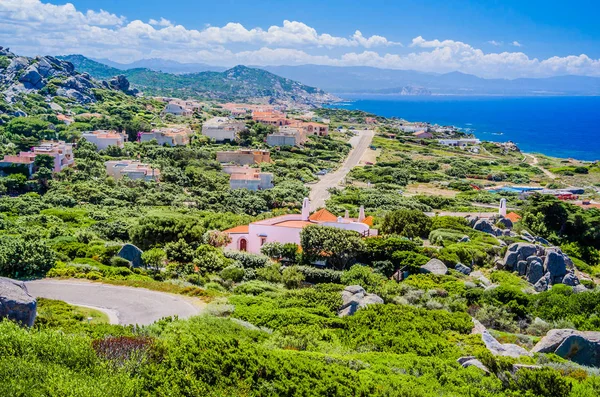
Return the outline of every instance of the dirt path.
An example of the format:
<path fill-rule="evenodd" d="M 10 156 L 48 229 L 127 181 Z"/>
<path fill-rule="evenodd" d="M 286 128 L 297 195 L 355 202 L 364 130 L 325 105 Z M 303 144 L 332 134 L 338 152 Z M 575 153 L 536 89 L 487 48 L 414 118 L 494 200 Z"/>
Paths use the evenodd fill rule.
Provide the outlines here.
<path fill-rule="evenodd" d="M 538 158 L 536 156 L 529 154 L 523 154 L 527 157 L 530 157 L 533 161 L 532 165 L 537 168 L 541 170 L 546 176 L 553 180 L 557 178 L 557 176 L 551 172 L 540 165 L 538 164 L 539 162 Z"/>
<path fill-rule="evenodd" d="M 374 136 L 374 131 L 370 130 L 362 130 L 356 131 L 357 135 L 350 139 L 350 142 L 353 147 L 341 167 L 331 173 L 322 176 L 318 182 L 311 185 L 307 185 L 311 190 L 310 195 L 311 207 L 311 211 L 314 211 L 325 206 L 325 202 L 330 196 L 328 189 L 334 187 L 338 187 L 345 178 L 352 168 L 358 165 L 365 152 L 368 150 Z"/>
<path fill-rule="evenodd" d="M 26 282 L 26 286 L 31 296 L 61 300 L 70 304 L 93 308 L 102 311 L 108 315 L 111 323 L 148 325 L 164 317 L 175 316 L 186 318 L 199 314 L 205 304 L 197 299 L 140 288 L 118 286 L 75 280 L 63 280 L 46 279 Z"/>

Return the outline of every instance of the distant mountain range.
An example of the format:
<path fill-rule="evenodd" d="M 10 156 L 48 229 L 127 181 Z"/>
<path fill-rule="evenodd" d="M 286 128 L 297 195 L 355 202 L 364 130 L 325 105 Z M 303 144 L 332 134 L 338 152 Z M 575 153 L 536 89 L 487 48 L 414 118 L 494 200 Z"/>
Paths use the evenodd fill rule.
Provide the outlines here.
<path fill-rule="evenodd" d="M 410 70 L 381 69 L 372 67 L 344 67 L 313 65 L 304 65 L 300 66 L 254 66 L 253 68 L 266 70 L 277 75 L 334 93 L 421 95 L 437 94 L 442 95 L 600 95 L 600 78 L 580 76 L 564 76 L 545 78 L 495 79 L 486 79 L 458 72 L 442 74 L 426 73 Z M 107 60 L 97 60 L 97 62 L 114 68 L 109 77 L 119 70 L 142 68 L 176 74 L 204 72 L 208 71 L 223 72 L 226 68 L 199 63 L 181 63 L 174 61 L 154 58 L 141 60 L 128 64 L 122 64 Z"/>
<path fill-rule="evenodd" d="M 237 66 L 221 72 L 215 71 L 205 71 L 194 73 L 180 74 L 166 73 L 146 68 L 121 69 L 98 62 L 81 55 L 68 55 L 56 57 L 72 63 L 77 71 L 87 73 L 93 77 L 103 79 L 118 75 L 124 75 L 134 86 L 148 95 L 171 96 L 185 98 L 205 98 L 223 100 L 241 100 L 258 99 L 279 102 L 292 102 L 313 105 L 338 100 L 338 98 L 320 89 L 314 88 L 286 78 L 280 77 L 268 71 L 244 66 Z M 159 63 L 154 61 L 155 66 Z"/>

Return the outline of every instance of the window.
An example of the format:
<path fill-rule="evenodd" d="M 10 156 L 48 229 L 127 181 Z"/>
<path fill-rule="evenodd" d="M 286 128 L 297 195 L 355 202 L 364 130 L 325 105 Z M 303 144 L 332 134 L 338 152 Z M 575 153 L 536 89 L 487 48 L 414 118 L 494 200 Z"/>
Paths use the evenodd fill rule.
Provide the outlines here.
<path fill-rule="evenodd" d="M 261 247 L 265 244 L 267 239 L 265 238 L 267 237 L 261 237 L 260 240 L 260 245 Z"/>
<path fill-rule="evenodd" d="M 245 238 L 241 238 L 239 241 L 239 250 L 242 251 L 247 251 L 247 240 Z"/>

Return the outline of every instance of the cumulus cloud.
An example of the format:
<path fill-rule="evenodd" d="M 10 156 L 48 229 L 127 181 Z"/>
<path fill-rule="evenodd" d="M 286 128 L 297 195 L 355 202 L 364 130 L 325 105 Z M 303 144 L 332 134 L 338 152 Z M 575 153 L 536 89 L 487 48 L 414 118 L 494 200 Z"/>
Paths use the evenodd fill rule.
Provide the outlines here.
<path fill-rule="evenodd" d="M 510 44 L 513 46 L 518 47 L 522 47 L 522 44 L 517 41 L 514 41 Z"/>
<path fill-rule="evenodd" d="M 454 40 L 427 39 L 421 36 L 415 37 L 405 49 L 399 43 L 378 35 L 365 36 L 360 30 L 344 37 L 321 32 L 303 22 L 286 20 L 280 25 L 249 28 L 239 23 L 231 22 L 219 27 L 211 25 L 199 30 L 186 28 L 163 18 L 147 21 L 133 20 L 102 10 L 77 10 L 73 4 L 56 5 L 35 0 L 0 0 L 0 43 L 11 47 L 14 51 L 30 55 L 80 53 L 91 57 L 104 58 L 127 62 L 139 59 L 156 57 L 186 62 L 201 62 L 227 66 L 243 63 L 252 65 L 311 64 L 346 66 L 369 66 L 394 69 L 411 69 L 428 72 L 443 72 L 459 71 L 485 77 L 499 77 L 548 76 L 570 74 L 600 76 L 600 60 L 592 59 L 585 54 L 543 59 L 531 58 L 521 51 L 486 52 L 467 43 Z M 498 46 L 503 42 L 489 41 L 491 45 Z M 510 45 L 519 47 L 520 43 L 515 41 Z"/>
<path fill-rule="evenodd" d="M 503 44 L 504 43 L 500 41 L 490 40 L 492 41 L 488 41 L 487 43 L 492 45 L 495 46 L 502 46 Z"/>

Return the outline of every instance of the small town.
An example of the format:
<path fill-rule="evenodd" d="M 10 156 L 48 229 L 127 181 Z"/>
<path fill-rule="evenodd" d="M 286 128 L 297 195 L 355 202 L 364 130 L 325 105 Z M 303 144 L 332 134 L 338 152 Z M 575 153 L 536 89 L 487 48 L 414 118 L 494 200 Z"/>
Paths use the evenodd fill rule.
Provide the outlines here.
<path fill-rule="evenodd" d="M 106 2 L 101 10 L 94 2 L 38 0 L 0 2 L 0 112 L 0 396 L 102 397 L 175 396 L 236 396 L 587 397 L 600 396 L 600 174 L 598 61 L 588 46 L 596 44 L 596 6 L 517 3 L 486 4 L 463 0 L 456 3 L 330 2 L 177 3 Z"/>

